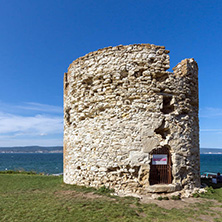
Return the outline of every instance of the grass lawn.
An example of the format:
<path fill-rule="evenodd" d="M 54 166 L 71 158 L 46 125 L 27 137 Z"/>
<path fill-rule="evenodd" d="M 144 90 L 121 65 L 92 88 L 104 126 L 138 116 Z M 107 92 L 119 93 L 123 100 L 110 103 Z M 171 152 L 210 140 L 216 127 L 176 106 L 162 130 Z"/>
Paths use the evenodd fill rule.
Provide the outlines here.
<path fill-rule="evenodd" d="M 83 221 L 81 222 L 93 221 L 97 222 L 104 221 L 116 221 L 120 222 L 125 221 L 171 221 L 222 221 L 222 188 L 212 189 L 204 196 L 207 198 L 197 198 L 202 200 L 201 201 L 189 204 L 182 208 L 178 209 L 175 208 L 171 209 L 160 208 L 157 204 L 142 204 L 137 198 L 129 197 L 122 198 L 109 195 L 109 190 L 105 189 L 96 190 L 92 188 L 88 188 L 63 184 L 61 177 L 39 175 L 17 174 L 0 174 L 0 221 L 20 221 L 24 222 L 41 221 L 60 221 L 64 222 L 69 221 Z M 178 205 L 183 202 L 180 200 L 162 200 L 170 204 L 170 201 L 177 201 Z"/>

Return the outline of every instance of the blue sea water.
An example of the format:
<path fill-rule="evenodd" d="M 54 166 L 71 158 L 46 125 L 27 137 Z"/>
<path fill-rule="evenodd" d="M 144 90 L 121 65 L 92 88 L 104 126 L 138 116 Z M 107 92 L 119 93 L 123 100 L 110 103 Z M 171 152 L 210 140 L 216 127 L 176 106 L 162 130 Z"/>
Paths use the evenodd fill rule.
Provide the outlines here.
<path fill-rule="evenodd" d="M 1 153 L 0 156 L 0 171 L 5 170 L 17 170 L 34 171 L 38 173 L 39 173 L 43 172 L 47 174 L 51 174 L 62 173 L 63 171 L 63 154 L 61 153 Z"/>
<path fill-rule="evenodd" d="M 200 154 L 200 169 L 201 173 L 206 172 L 218 173 L 218 172 L 222 173 L 222 154 Z"/>
<path fill-rule="evenodd" d="M 5 170 L 24 170 L 28 171 L 32 170 L 38 172 L 38 173 L 43 172 L 49 174 L 63 173 L 63 154 L 61 153 L 49 153 L 45 154 L 35 153 L 15 154 L 3 153 L 5 154 L 0 154 L 0 171 Z M 210 172 L 214 173 L 221 172 L 222 174 L 222 155 L 216 154 L 201 154 L 200 159 L 201 173 L 206 172 Z"/>

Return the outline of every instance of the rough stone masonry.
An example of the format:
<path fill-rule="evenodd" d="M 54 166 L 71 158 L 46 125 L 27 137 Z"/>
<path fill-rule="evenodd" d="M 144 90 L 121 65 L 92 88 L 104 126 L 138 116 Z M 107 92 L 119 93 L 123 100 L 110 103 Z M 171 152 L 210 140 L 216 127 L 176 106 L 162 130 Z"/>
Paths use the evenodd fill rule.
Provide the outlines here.
<path fill-rule="evenodd" d="M 170 68 L 168 51 L 165 47 L 148 44 L 133 44 L 135 45 L 109 47 L 90 53 L 77 59 L 69 66 L 68 71 L 64 76 L 64 182 L 68 184 L 75 184 L 99 188 L 103 186 L 114 188 L 117 193 L 128 193 L 126 192 L 145 194 L 151 192 L 159 192 L 190 191 L 200 186 L 199 130 L 198 109 L 198 66 L 194 59 L 183 59 L 174 69 L 174 73 L 166 71 Z"/>

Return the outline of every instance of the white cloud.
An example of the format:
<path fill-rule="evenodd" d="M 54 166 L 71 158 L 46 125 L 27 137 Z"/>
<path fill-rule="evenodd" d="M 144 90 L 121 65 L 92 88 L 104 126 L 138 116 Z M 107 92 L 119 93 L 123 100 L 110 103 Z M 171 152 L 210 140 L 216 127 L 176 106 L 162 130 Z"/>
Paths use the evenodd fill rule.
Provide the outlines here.
<path fill-rule="evenodd" d="M 11 104 L 5 103 L 1 101 L 0 102 L 0 110 L 1 112 L 10 113 L 15 113 L 21 111 L 26 111 L 24 110 L 31 112 L 38 112 L 45 113 L 62 114 L 63 112 L 63 107 L 59 106 L 50 105 L 46 104 L 42 104 L 33 102 L 25 102 L 18 105 L 19 104 Z"/>
<path fill-rule="evenodd" d="M 60 139 L 23 139 L 3 140 L 1 138 L 0 143 L 0 147 L 4 147 L 21 146 L 62 146 L 63 141 L 62 138 Z"/>
<path fill-rule="evenodd" d="M 201 108 L 200 111 L 200 117 L 205 118 L 220 117 L 222 117 L 222 110 L 221 108 L 207 107 L 205 108 Z"/>
<path fill-rule="evenodd" d="M 27 102 L 22 105 L 16 106 L 16 108 L 27 110 L 39 111 L 43 112 L 52 113 L 63 113 L 63 108 L 58 106 L 43 104 L 31 102 Z"/>
<path fill-rule="evenodd" d="M 10 104 L 4 103 L 0 101 L 0 146 L 19 146 L 34 145 L 51 146 L 62 145 L 63 125 L 63 111 L 62 107 L 44 104 L 35 103 L 31 102 L 27 103 L 22 103 L 21 105 L 15 104 Z"/>
<path fill-rule="evenodd" d="M 200 129 L 201 132 L 222 132 L 222 129 Z"/>
<path fill-rule="evenodd" d="M 44 135 L 56 133 L 62 133 L 63 131 L 63 118 L 59 116 L 46 116 L 42 115 L 30 116 L 26 117 L 26 116 L 15 115 L 4 113 L 0 113 L 0 133 L 3 134 L 24 134 L 29 134 Z"/>

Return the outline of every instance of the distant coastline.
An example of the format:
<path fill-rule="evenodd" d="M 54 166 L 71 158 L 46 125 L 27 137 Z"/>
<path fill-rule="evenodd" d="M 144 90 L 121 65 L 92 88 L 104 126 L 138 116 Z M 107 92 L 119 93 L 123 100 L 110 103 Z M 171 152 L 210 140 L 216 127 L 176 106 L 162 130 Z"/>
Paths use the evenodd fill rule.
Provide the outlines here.
<path fill-rule="evenodd" d="M 0 147 L 0 153 L 63 153 L 63 147 L 61 146 L 52 146 L 48 147 L 38 146 L 17 146 L 15 147 Z M 222 154 L 222 148 L 200 148 L 200 154 Z"/>
<path fill-rule="evenodd" d="M 43 146 L 20 146 L 16 147 L 0 147 L 0 153 L 63 153 L 63 147 L 61 146 L 41 147 Z"/>
<path fill-rule="evenodd" d="M 222 148 L 200 148 L 200 154 L 222 154 Z"/>

